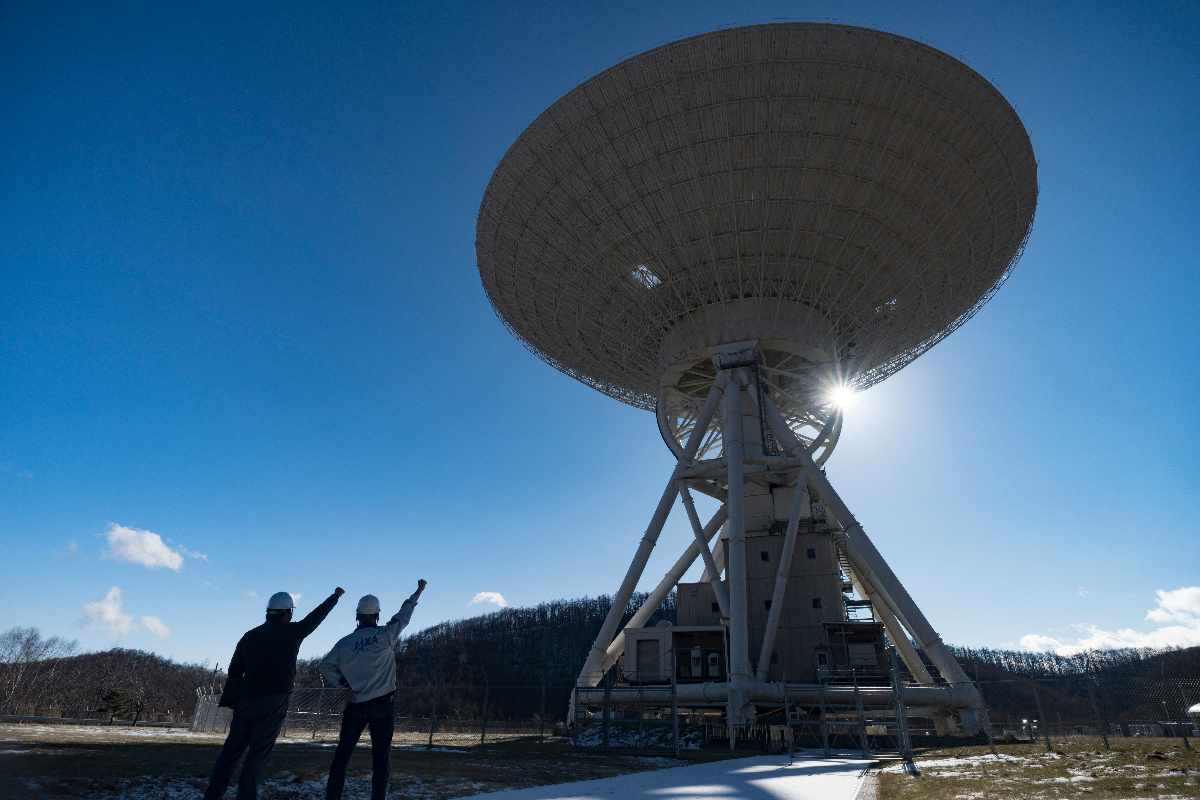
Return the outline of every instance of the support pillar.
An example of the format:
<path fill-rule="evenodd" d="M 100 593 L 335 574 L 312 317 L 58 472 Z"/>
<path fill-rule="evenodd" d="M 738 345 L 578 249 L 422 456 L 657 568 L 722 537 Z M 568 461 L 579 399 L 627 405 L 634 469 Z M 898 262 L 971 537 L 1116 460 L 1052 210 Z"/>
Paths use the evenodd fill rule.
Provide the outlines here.
<path fill-rule="evenodd" d="M 751 679 L 748 645 L 748 625 L 743 462 L 744 456 L 742 414 L 744 370 L 738 369 L 730 382 L 723 404 L 722 433 L 728 473 L 727 482 L 729 526 L 726 547 L 727 582 L 729 589 L 729 652 L 730 664 L 728 709 L 727 718 L 733 736 L 733 726 L 747 724 L 753 720 L 754 713 L 746 698 L 746 685 Z"/>
<path fill-rule="evenodd" d="M 791 569 L 799 521 L 799 516 L 804 495 L 807 491 L 807 483 L 802 472 L 798 477 L 791 504 L 784 542 L 776 573 L 770 609 L 758 660 L 756 667 L 756 679 L 761 682 L 767 680 L 770 664 L 770 658 L 783 609 L 789 573 Z"/>

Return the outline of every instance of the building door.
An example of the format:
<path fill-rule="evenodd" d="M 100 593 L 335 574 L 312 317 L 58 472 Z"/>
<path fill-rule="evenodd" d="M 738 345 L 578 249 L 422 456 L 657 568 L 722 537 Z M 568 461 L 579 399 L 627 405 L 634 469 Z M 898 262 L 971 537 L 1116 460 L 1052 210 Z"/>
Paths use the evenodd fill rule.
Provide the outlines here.
<path fill-rule="evenodd" d="M 660 653 L 660 641 L 656 639 L 641 639 L 637 640 L 636 664 L 637 668 L 637 679 L 639 683 L 659 679 L 661 675 L 661 667 L 659 663 Z"/>

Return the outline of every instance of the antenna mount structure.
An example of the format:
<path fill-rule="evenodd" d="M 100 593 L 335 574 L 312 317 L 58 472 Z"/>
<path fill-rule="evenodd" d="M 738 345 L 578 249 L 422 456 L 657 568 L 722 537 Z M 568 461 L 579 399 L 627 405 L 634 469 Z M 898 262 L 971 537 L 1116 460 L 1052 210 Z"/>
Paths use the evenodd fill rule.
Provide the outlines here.
<path fill-rule="evenodd" d="M 775 23 L 719 30 L 668 44 L 627 59 L 577 86 L 543 112 L 513 143 L 490 180 L 477 219 L 476 249 L 482 284 L 496 313 L 515 337 L 546 363 L 622 402 L 655 412 L 660 434 L 678 460 L 577 682 L 593 688 L 624 654 L 624 677 L 644 682 L 642 643 L 666 634 L 641 626 L 678 584 L 680 617 L 671 648 L 693 634 L 698 654 L 705 630 L 727 621 L 727 668 L 697 658 L 676 666 L 681 704 L 722 704 L 732 726 L 753 722 L 756 707 L 834 686 L 842 669 L 860 686 L 887 635 L 944 730 L 974 731 L 981 724 L 976 690 L 823 473 L 844 426 L 835 394 L 863 390 L 898 371 L 969 319 L 1004 283 L 1022 253 L 1032 225 L 1038 192 L 1036 164 L 1029 136 L 1013 108 L 990 83 L 960 61 L 920 42 L 872 29 L 819 23 Z M 681 497 L 696 538 L 626 626 L 619 624 L 670 511 Z M 706 526 L 695 515 L 692 491 L 718 499 L 720 508 Z M 707 567 L 699 583 L 678 583 L 699 557 Z"/>

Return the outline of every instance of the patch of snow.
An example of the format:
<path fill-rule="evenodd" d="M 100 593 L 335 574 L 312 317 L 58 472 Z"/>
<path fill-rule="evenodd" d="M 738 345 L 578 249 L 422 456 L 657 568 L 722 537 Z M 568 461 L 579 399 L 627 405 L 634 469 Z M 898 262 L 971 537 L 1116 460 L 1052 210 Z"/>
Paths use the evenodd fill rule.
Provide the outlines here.
<path fill-rule="evenodd" d="M 916 768 L 920 770 L 949 767 L 954 768 L 969 768 L 984 764 L 1006 763 L 1011 764 L 1024 764 L 1028 759 L 1002 754 L 995 755 L 987 754 L 982 756 L 960 757 L 914 761 Z M 908 766 L 904 764 L 894 764 L 880 771 L 892 773 L 900 773 L 908 770 Z M 950 770 L 942 774 L 954 774 L 955 770 Z"/>

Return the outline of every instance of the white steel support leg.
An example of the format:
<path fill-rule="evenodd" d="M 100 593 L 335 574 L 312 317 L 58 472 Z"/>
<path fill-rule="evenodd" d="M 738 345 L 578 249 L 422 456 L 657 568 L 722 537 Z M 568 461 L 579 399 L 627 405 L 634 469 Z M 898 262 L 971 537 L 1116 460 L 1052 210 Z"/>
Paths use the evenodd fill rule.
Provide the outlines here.
<path fill-rule="evenodd" d="M 920 684 L 931 685 L 935 683 L 912 644 L 904 628 L 888 607 L 871 588 L 858 577 L 851 564 L 851 581 L 860 595 L 871 602 L 874 610 L 879 616 L 889 637 L 897 649 L 905 665 Z"/>
<path fill-rule="evenodd" d="M 802 472 L 798 477 L 794 492 L 784 542 L 775 580 L 769 614 L 756 668 L 756 679 L 761 682 L 766 680 L 769 671 L 770 657 L 784 604 L 789 571 L 791 567 L 803 497 L 807 490 L 807 482 Z"/>
<path fill-rule="evenodd" d="M 725 554 L 724 545 L 724 539 L 718 535 L 717 540 L 713 546 L 712 550 L 712 554 L 716 570 L 716 576 L 719 577 L 724 571 Z M 712 579 L 706 568 L 701 577 L 701 582 L 706 582 Z"/>
<path fill-rule="evenodd" d="M 680 491 L 680 496 L 688 516 L 695 536 L 698 548 L 706 567 L 705 574 L 712 575 L 709 579 L 722 614 L 727 619 L 730 615 L 728 599 L 718 571 L 710 551 L 691 496 L 687 488 L 681 482 Z"/>
<path fill-rule="evenodd" d="M 645 602 L 627 623 L 625 628 L 641 628 L 695 562 L 699 552 L 700 544 L 693 541 L 672 568 L 668 571 L 655 589 L 650 593 Z M 605 657 L 601 663 L 601 672 L 607 671 L 624 651 L 625 643 L 624 628 L 608 648 Z M 705 526 L 702 532 L 705 546 L 727 521 L 727 509 L 722 505 Z"/>
<path fill-rule="evenodd" d="M 726 545 L 727 561 L 727 581 L 729 589 L 729 656 L 730 660 L 728 722 L 732 725 L 747 724 L 753 717 L 753 709 L 747 714 L 746 687 L 751 678 L 748 648 L 748 624 L 743 471 L 742 413 L 744 372 L 740 370 L 726 392 L 723 406 L 723 439 L 728 472 L 727 480 L 729 527 Z"/>
<path fill-rule="evenodd" d="M 681 458 L 675 468 L 648 527 L 643 536 L 635 556 L 615 597 L 612 606 L 590 651 L 577 681 L 577 685 L 590 687 L 598 684 L 604 675 L 600 665 L 607 655 L 607 648 L 616 633 L 618 627 L 675 500 L 679 475 L 693 458 L 719 405 L 729 378 L 727 373 L 719 373 L 696 421 Z"/>
<path fill-rule="evenodd" d="M 942 641 L 891 570 L 820 469 L 813 462 L 811 456 L 787 424 L 769 397 L 763 397 L 763 404 L 768 416 L 768 421 L 780 442 L 786 447 L 790 456 L 800 459 L 811 482 L 844 529 L 848 556 L 859 571 L 858 577 L 883 599 L 920 645 L 946 681 L 974 692 L 974 687 L 949 649 Z M 964 715 L 964 723 L 971 725 L 974 715 L 969 712 Z"/>

